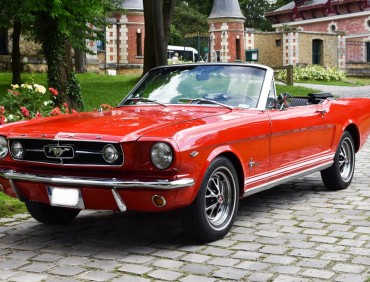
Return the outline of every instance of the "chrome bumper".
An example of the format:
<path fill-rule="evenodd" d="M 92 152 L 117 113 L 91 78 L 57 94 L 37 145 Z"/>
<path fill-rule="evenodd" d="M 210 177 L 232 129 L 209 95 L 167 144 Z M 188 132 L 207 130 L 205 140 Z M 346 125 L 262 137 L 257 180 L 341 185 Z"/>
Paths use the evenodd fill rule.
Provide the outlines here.
<path fill-rule="evenodd" d="M 61 185 L 84 186 L 94 186 L 113 189 L 143 188 L 159 190 L 169 190 L 181 188 L 186 188 L 191 186 L 195 183 L 194 179 L 188 178 L 170 181 L 168 180 L 161 180 L 149 182 L 139 181 L 127 181 L 119 180 L 114 178 L 110 179 L 69 177 L 59 176 L 53 177 L 45 175 L 39 175 L 33 174 L 21 173 L 11 170 L 4 170 L 0 172 L 0 176 L 1 176 L 10 180 L 18 180 L 51 184 L 52 185 Z"/>

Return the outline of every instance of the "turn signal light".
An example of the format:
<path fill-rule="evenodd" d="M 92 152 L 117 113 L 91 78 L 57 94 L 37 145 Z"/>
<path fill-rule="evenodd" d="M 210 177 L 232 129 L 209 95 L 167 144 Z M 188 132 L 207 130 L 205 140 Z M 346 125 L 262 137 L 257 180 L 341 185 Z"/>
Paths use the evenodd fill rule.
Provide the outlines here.
<path fill-rule="evenodd" d="M 155 195 L 152 197 L 152 201 L 155 206 L 159 208 L 160 208 L 166 205 L 166 201 L 164 197 L 163 196 Z"/>

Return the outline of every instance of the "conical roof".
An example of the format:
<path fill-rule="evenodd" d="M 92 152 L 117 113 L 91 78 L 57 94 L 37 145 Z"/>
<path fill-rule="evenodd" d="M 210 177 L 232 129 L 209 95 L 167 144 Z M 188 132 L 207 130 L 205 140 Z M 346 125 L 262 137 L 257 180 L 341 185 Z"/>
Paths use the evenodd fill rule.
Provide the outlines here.
<path fill-rule="evenodd" d="M 121 7 L 122 8 L 128 10 L 136 10 L 143 11 L 143 0 L 122 0 Z"/>
<path fill-rule="evenodd" d="M 208 18 L 208 19 L 227 18 L 233 18 L 245 20 L 245 18 L 242 13 L 240 8 L 239 1 L 237 0 L 214 0 L 213 8 L 212 9 L 211 13 Z"/>

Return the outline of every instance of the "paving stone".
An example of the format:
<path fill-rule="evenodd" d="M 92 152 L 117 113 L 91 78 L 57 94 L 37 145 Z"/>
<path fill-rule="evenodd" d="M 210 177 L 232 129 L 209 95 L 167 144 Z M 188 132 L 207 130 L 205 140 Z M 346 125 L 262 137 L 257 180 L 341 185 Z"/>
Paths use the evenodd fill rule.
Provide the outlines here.
<path fill-rule="evenodd" d="M 255 271 L 260 271 L 265 269 L 269 267 L 270 265 L 271 264 L 261 262 L 251 261 L 245 261 L 237 265 L 236 266 L 236 267 L 241 268 L 246 270 Z"/>
<path fill-rule="evenodd" d="M 194 253 L 196 254 L 189 254 L 181 258 L 181 260 L 196 263 L 201 263 L 205 262 L 210 259 L 211 259 L 211 256 L 204 255 Z"/>
<path fill-rule="evenodd" d="M 40 282 L 45 281 L 46 278 L 47 280 L 47 275 L 37 274 L 24 274 L 22 275 L 21 275 L 14 277 L 11 278 L 10 281 L 19 282 L 26 282 L 24 281 L 31 282 Z"/>
<path fill-rule="evenodd" d="M 262 273 L 256 272 L 252 274 L 247 278 L 247 280 L 253 282 L 264 282 L 271 281 L 271 279 L 273 276 L 273 274 L 267 273 Z"/>
<path fill-rule="evenodd" d="M 51 270 L 50 273 L 52 274 L 66 276 L 72 276 L 77 275 L 85 271 L 86 269 L 76 266 L 60 266 L 62 267 L 58 267 Z"/>
<path fill-rule="evenodd" d="M 309 268 L 319 268 L 323 269 L 324 268 L 328 265 L 330 264 L 330 262 L 329 260 L 325 260 L 321 259 L 322 260 L 316 259 L 310 259 L 306 258 L 301 260 L 296 264 L 299 266 Z"/>
<path fill-rule="evenodd" d="M 54 265 L 49 263 L 39 262 L 34 262 L 32 263 L 27 265 L 19 269 L 22 271 L 30 272 L 41 273 L 49 271 L 54 267 L 56 266 Z"/>
<path fill-rule="evenodd" d="M 223 279 L 227 279 L 238 280 L 238 281 L 242 280 L 242 278 L 246 276 L 249 272 L 247 271 L 242 270 L 233 268 L 222 268 L 212 274 L 214 275 L 212 276 L 218 277 Z"/>
<path fill-rule="evenodd" d="M 118 269 L 118 271 L 130 273 L 141 275 L 147 273 L 153 269 L 153 268 L 141 265 L 131 264 L 124 264 L 123 266 Z"/>
<path fill-rule="evenodd" d="M 214 282 L 217 280 L 213 278 L 208 278 L 208 277 L 192 275 L 189 275 L 184 278 L 180 279 L 181 282 Z"/>
<path fill-rule="evenodd" d="M 293 257 L 283 256 L 271 255 L 267 257 L 263 260 L 263 262 L 272 263 L 276 264 L 289 265 L 293 264 L 296 260 L 297 259 Z"/>
<path fill-rule="evenodd" d="M 166 270 L 156 270 L 149 273 L 148 276 L 158 279 L 169 281 L 173 281 L 179 279 L 182 275 L 183 274 L 178 272 Z"/>
<path fill-rule="evenodd" d="M 156 261 L 153 263 L 152 264 L 153 267 L 158 267 L 172 269 L 177 269 L 181 268 L 184 264 L 184 263 L 176 261 L 176 260 L 161 259 L 161 260 Z"/>
<path fill-rule="evenodd" d="M 116 274 L 107 272 L 95 271 L 89 271 L 79 275 L 79 278 L 91 281 L 108 281 L 112 279 L 118 275 Z"/>
<path fill-rule="evenodd" d="M 273 280 L 273 282 L 311 282 L 311 280 L 299 277 L 287 276 L 283 275 L 279 275 L 278 277 Z"/>
<path fill-rule="evenodd" d="M 289 253 L 290 256 L 304 257 L 313 258 L 319 255 L 319 251 L 312 250 L 308 249 L 296 249 Z"/>
<path fill-rule="evenodd" d="M 123 276 L 116 278 L 112 279 L 112 282 L 151 282 L 151 279 L 144 278 L 142 277 L 127 275 L 123 275 Z"/>
<path fill-rule="evenodd" d="M 271 272 L 275 272 L 285 274 L 294 274 L 298 273 L 301 269 L 301 267 L 295 266 L 276 265 L 275 265 L 268 270 Z"/>
<path fill-rule="evenodd" d="M 302 274 L 302 275 L 307 276 L 313 278 L 323 279 L 325 280 L 330 279 L 336 274 L 333 272 L 324 270 L 312 269 L 306 269 Z"/>
<path fill-rule="evenodd" d="M 365 270 L 367 268 L 364 266 L 356 265 L 352 264 L 348 264 L 338 263 L 332 269 L 336 271 L 341 272 L 353 273 L 358 274 Z"/>
<path fill-rule="evenodd" d="M 206 265 L 191 263 L 193 264 L 188 264 L 182 267 L 180 270 L 186 272 L 194 274 L 204 275 L 207 276 L 216 269 L 214 267 L 210 265 Z"/>

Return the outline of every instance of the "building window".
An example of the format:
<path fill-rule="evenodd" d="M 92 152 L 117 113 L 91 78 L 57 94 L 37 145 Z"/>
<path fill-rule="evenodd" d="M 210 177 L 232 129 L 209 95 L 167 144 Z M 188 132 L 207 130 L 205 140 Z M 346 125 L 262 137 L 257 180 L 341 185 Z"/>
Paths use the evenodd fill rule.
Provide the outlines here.
<path fill-rule="evenodd" d="M 0 30 L 0 55 L 3 55 L 8 54 L 8 34 L 7 30 Z"/>
<path fill-rule="evenodd" d="M 329 23 L 328 28 L 327 27 L 328 32 L 333 33 L 338 31 L 338 26 L 336 22 L 333 21 Z"/>
<path fill-rule="evenodd" d="M 282 45 L 282 40 L 280 39 L 276 39 L 275 42 L 277 47 L 283 46 Z"/>
<path fill-rule="evenodd" d="M 137 56 L 143 56 L 142 45 L 142 32 L 140 28 L 138 28 L 136 32 L 136 43 L 137 51 L 136 49 Z"/>
<path fill-rule="evenodd" d="M 366 62 L 370 62 L 370 42 L 366 42 Z"/>
<path fill-rule="evenodd" d="M 312 64 L 317 64 L 321 65 L 323 64 L 322 60 L 323 50 L 323 40 L 318 39 L 314 39 L 312 43 Z"/>
<path fill-rule="evenodd" d="M 241 60 L 241 52 L 240 43 L 240 39 L 239 35 L 237 35 L 236 42 L 236 60 L 239 61 Z"/>

